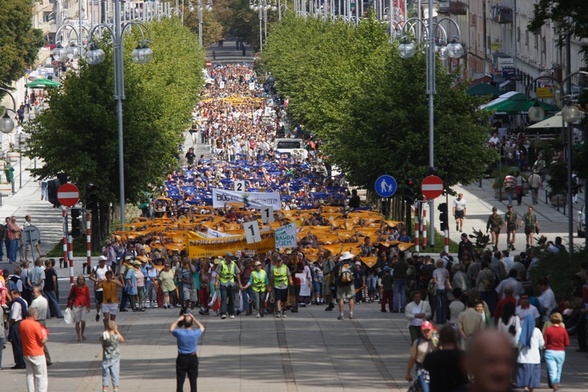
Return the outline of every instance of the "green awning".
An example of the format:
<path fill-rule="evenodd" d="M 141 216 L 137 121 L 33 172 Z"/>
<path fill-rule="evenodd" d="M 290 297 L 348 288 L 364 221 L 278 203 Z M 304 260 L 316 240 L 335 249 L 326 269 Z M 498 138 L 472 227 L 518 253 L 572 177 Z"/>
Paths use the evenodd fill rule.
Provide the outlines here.
<path fill-rule="evenodd" d="M 487 83 L 480 83 L 476 85 L 468 88 L 466 91 L 467 94 L 475 96 L 499 96 L 501 93 L 497 87 Z"/>
<path fill-rule="evenodd" d="M 61 84 L 52 80 L 51 80 L 44 78 L 40 78 L 26 84 L 26 87 L 35 89 L 35 88 L 39 89 L 52 88 L 57 88 L 61 86 Z"/>

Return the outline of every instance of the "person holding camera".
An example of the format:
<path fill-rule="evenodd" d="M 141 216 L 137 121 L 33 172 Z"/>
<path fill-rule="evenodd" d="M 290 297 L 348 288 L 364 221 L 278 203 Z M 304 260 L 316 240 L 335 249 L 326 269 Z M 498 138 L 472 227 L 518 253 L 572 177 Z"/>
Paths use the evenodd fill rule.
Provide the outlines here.
<path fill-rule="evenodd" d="M 119 304 L 118 291 L 119 287 L 123 288 L 124 286 L 116 276 L 115 278 L 113 271 L 110 270 L 105 273 L 105 280 L 98 282 L 97 288 L 103 289 L 103 300 L 102 307 L 103 319 L 105 330 L 108 330 L 110 320 L 115 320 L 118 312 L 118 302 Z"/>
<path fill-rule="evenodd" d="M 186 376 L 187 374 L 190 385 L 190 392 L 197 392 L 197 384 L 199 360 L 197 354 L 197 349 L 198 340 L 205 330 L 205 327 L 191 314 L 187 314 L 181 316 L 170 325 L 169 332 L 177 339 L 178 355 L 176 361 L 176 392 L 182 392 Z M 193 329 L 195 323 L 198 329 Z"/>

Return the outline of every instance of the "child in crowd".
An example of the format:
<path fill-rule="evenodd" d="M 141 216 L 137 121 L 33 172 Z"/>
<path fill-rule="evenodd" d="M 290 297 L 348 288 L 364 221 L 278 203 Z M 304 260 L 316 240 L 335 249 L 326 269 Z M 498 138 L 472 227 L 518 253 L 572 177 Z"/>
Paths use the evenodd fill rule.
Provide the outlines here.
<path fill-rule="evenodd" d="M 108 391 L 109 377 L 112 383 L 114 392 L 117 392 L 119 387 L 120 359 L 120 350 L 119 345 L 124 342 L 124 338 L 120 333 L 114 320 L 110 320 L 108 323 L 108 329 L 104 331 L 100 339 L 103 351 L 102 368 L 102 378 L 103 392 Z"/>

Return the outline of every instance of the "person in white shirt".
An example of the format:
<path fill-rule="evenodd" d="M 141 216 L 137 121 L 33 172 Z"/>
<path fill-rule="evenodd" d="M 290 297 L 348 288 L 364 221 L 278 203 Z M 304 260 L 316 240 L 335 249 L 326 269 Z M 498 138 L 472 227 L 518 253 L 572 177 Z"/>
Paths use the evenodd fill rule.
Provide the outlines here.
<path fill-rule="evenodd" d="M 533 316 L 529 314 L 523 320 L 522 326 L 516 334 L 515 341 L 520 347 L 519 354 L 517 360 L 517 369 L 516 382 L 518 388 L 523 388 L 531 392 L 540 386 L 541 366 L 541 357 L 540 348 L 544 347 L 545 343 L 541 331 L 535 327 Z"/>
<path fill-rule="evenodd" d="M 112 271 L 110 267 L 106 265 L 107 257 L 105 256 L 100 256 L 99 258 L 98 265 L 93 268 L 89 277 L 95 284 L 94 288 L 95 292 L 96 311 L 97 311 L 95 319 L 96 319 L 96 322 L 100 321 L 100 311 L 103 300 L 103 289 L 98 287 L 98 283 L 106 280 L 106 271 Z"/>
<path fill-rule="evenodd" d="M 532 315 L 535 320 L 539 319 L 540 315 L 538 309 L 533 305 L 529 304 L 529 298 L 528 294 L 524 293 L 520 297 L 519 304 L 516 308 L 516 314 L 522 321 L 528 314 Z"/>
<path fill-rule="evenodd" d="M 540 279 L 537 284 L 542 294 L 538 298 L 539 302 L 541 303 L 543 312 L 542 321 L 545 322 L 549 321 L 550 315 L 553 310 L 558 307 L 553 290 L 549 286 L 546 280 Z"/>
<path fill-rule="evenodd" d="M 409 321 L 409 330 L 411 338 L 411 344 L 417 339 L 418 339 L 421 333 L 421 326 L 422 322 L 431 318 L 432 316 L 432 312 L 430 304 L 426 301 L 422 301 L 420 291 L 415 291 L 412 295 L 413 301 L 408 303 L 405 308 L 405 316 Z"/>
<path fill-rule="evenodd" d="M 456 231 L 462 231 L 463 227 L 463 223 L 465 218 L 466 212 L 466 202 L 461 192 L 454 201 L 453 206 L 453 213 L 456 223 Z"/>

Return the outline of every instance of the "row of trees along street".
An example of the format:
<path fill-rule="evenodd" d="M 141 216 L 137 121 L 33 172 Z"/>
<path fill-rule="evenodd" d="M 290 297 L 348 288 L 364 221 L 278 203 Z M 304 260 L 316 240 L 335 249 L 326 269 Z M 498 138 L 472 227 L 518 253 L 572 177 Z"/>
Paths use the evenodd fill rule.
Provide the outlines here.
<path fill-rule="evenodd" d="M 198 37 L 182 24 L 179 18 L 171 18 L 147 24 L 154 42 L 149 45 L 154 53 L 154 60 L 147 64 L 134 64 L 131 60 L 131 52 L 142 38 L 137 30 L 125 36 L 124 56 L 125 94 L 123 123 L 124 129 L 125 195 L 129 204 L 144 201 L 144 191 L 163 181 L 165 173 L 176 167 L 178 150 L 182 132 L 190 126 L 192 106 L 197 102 L 203 83 L 201 70 L 204 66 L 204 52 L 198 48 Z M 50 106 L 26 126 L 30 133 L 29 156 L 43 160 L 44 165 L 30 171 L 39 178 L 51 178 L 60 173 L 67 173 L 70 182 L 77 184 L 82 191 L 91 183 L 95 185 L 99 204 L 93 215 L 93 246 L 98 248 L 110 231 L 111 223 L 110 204 L 117 205 L 119 188 L 116 102 L 113 98 L 114 84 L 112 42 L 108 36 L 104 36 L 100 46 L 106 53 L 106 60 L 98 65 L 89 65 L 81 61 L 80 70 L 68 72 L 60 89 L 48 90 Z"/>
<path fill-rule="evenodd" d="M 406 178 L 423 179 L 428 167 L 428 111 L 426 91 L 426 64 L 424 51 L 419 51 L 413 59 L 402 60 L 398 54 L 398 42 L 391 44 L 384 25 L 374 19 L 364 19 L 357 25 L 344 22 L 297 18 L 290 14 L 272 28 L 262 55 L 263 68 L 274 75 L 278 92 L 289 99 L 289 111 L 295 123 L 299 123 L 318 135 L 331 162 L 339 166 L 352 184 L 371 189 L 377 177 L 384 173 L 393 174 L 401 184 Z M 478 111 L 479 101 L 465 92 L 466 84 L 456 84 L 457 70 L 450 74 L 438 59 L 435 116 L 435 163 L 438 174 L 449 188 L 458 183 L 466 184 L 478 180 L 491 162 L 497 159 L 496 153 L 486 147 L 489 130 L 488 113 Z"/>

